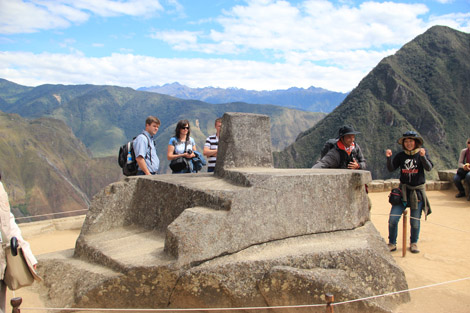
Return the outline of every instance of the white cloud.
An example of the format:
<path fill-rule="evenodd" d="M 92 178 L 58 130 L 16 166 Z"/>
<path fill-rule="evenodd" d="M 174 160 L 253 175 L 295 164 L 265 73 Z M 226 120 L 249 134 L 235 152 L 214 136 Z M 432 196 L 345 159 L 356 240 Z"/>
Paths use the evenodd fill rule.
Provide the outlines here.
<path fill-rule="evenodd" d="M 311 62 L 289 63 L 273 63 L 250 61 L 218 59 L 183 59 L 159 58 L 127 54 L 113 54 L 109 57 L 93 58 L 87 57 L 80 53 L 68 54 L 52 54 L 48 53 L 36 54 L 24 52 L 0 52 L 0 76 L 13 82 L 29 86 L 34 86 L 45 83 L 62 84 L 105 84 L 127 86 L 135 88 L 154 85 L 160 85 L 170 82 L 177 81 L 192 87 L 210 86 L 227 88 L 235 86 L 239 88 L 263 90 L 282 89 L 294 86 L 307 88 L 313 86 L 344 92 L 351 90 L 370 68 L 363 68 L 356 66 L 341 68 L 330 66 L 318 66 Z M 376 59 L 382 55 L 370 55 L 364 51 L 350 56 L 350 60 L 369 58 Z M 374 65 L 378 60 L 370 61 Z M 339 55 L 335 57 L 341 58 L 345 56 Z"/>
<path fill-rule="evenodd" d="M 71 22 L 81 22 L 87 19 L 87 15 L 78 11 L 75 15 L 68 12 L 69 19 L 53 13 L 48 10 L 47 6 L 37 5 L 30 2 L 25 2 L 18 0 L 0 0 L 0 33 L 6 34 L 19 33 L 26 33 L 35 32 L 41 29 L 45 29 L 64 28 L 70 26 Z"/>
<path fill-rule="evenodd" d="M 175 50 L 191 50 L 195 48 L 199 36 L 202 35 L 202 32 L 180 31 L 170 31 L 160 32 L 158 31 L 150 35 L 151 38 L 158 39 L 162 40 L 172 45 Z"/>
<path fill-rule="evenodd" d="M 453 14 L 449 14 L 438 16 L 431 16 L 430 19 L 433 25 L 445 25 L 455 29 L 458 29 L 465 32 L 469 33 L 470 31 L 470 13 L 451 13 Z"/>
<path fill-rule="evenodd" d="M 223 31 L 211 30 L 209 34 L 193 33 L 199 37 L 191 39 L 191 45 L 185 45 L 178 42 L 178 32 L 171 30 L 166 32 L 160 31 L 158 38 L 179 49 L 183 47 L 189 50 L 212 53 L 216 51 L 225 51 L 224 47 L 230 46 L 234 54 L 252 50 L 259 50 L 283 52 L 319 50 L 338 51 L 381 47 L 385 45 L 400 45 L 426 30 L 427 26 L 418 16 L 428 12 L 428 8 L 422 4 L 406 4 L 387 2 L 366 2 L 357 7 L 345 5 L 335 6 L 329 1 L 307 0 L 296 6 L 286 1 L 262 0 L 251 0 L 245 5 L 235 6 L 217 19 Z"/>
<path fill-rule="evenodd" d="M 134 16 L 150 16 L 163 9 L 158 0 L 133 0 L 123 1 L 101 0 L 38 0 L 34 1 L 14 0 L 0 0 L 0 33 L 6 34 L 23 33 L 30 33 L 48 29 L 67 28 L 73 24 L 82 23 L 88 20 L 91 14 L 108 17 L 113 16 L 127 15 Z"/>
<path fill-rule="evenodd" d="M 358 6 L 347 2 L 337 5 L 325 0 L 306 0 L 297 5 L 283 0 L 249 0 L 243 5 L 237 5 L 215 19 L 222 30 L 191 32 L 190 39 L 187 32 L 180 32 L 173 30 L 161 31 L 154 37 L 164 41 L 177 50 L 195 51 L 211 54 L 228 54 L 235 55 L 261 51 L 273 58 L 288 59 L 294 55 L 303 56 L 302 60 L 336 62 L 328 56 L 336 54 L 347 54 L 359 50 L 375 49 L 383 54 L 392 47 L 398 48 L 435 24 L 446 25 L 464 31 L 468 31 L 470 18 L 468 13 L 456 14 L 430 18 L 429 22 L 423 18 L 429 14 L 429 8 L 424 4 L 412 4 L 389 2 L 364 2 Z M 310 55 L 316 57 L 309 60 Z"/>
<path fill-rule="evenodd" d="M 429 8 L 423 4 L 413 4 L 369 1 L 356 5 L 354 1 L 345 0 L 333 5 L 333 1 L 319 0 L 306 0 L 299 2 L 276 0 L 248 0 L 223 12 L 221 16 L 187 24 L 192 30 L 155 30 L 149 37 L 168 43 L 174 50 L 205 53 L 210 59 L 178 59 L 133 55 L 132 47 L 123 47 L 119 53 L 100 58 L 87 57 L 81 52 L 70 47 L 73 42 L 63 41 L 63 46 L 70 49 L 70 54 L 37 54 L 22 52 L 0 52 L 0 77 L 25 85 L 36 85 L 46 83 L 80 84 L 84 83 L 103 84 L 138 87 L 162 84 L 175 81 L 194 87 L 215 86 L 254 89 L 282 89 L 294 86 L 301 87 L 315 86 L 338 91 L 350 91 L 384 57 L 392 54 L 404 44 L 434 25 L 446 25 L 465 32 L 470 32 L 470 12 L 429 16 Z M 158 0 L 127 1 L 95 0 L 36 0 L 31 2 L 16 0 L 0 0 L 0 33 L 32 32 L 43 29 L 62 28 L 85 21 L 93 14 L 104 16 L 128 15 L 135 16 L 145 16 L 163 10 Z M 175 0 L 165 1 L 183 15 L 184 8 Z M 263 61 L 249 61 L 250 57 Z M 238 57 L 244 60 L 230 60 Z M 213 29 L 205 29 L 209 24 Z"/>
<path fill-rule="evenodd" d="M 71 6 L 75 7 L 79 9 L 89 11 L 97 15 L 106 17 L 123 15 L 138 16 L 149 16 L 158 11 L 164 10 L 158 0 L 129 0 L 125 1 L 107 0 L 61 0 Z"/>

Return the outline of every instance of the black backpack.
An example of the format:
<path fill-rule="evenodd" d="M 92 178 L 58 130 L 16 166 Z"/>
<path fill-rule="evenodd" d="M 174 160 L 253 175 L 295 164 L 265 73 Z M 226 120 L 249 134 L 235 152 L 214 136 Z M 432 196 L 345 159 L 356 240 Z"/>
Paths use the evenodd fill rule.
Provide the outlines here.
<path fill-rule="evenodd" d="M 321 151 L 319 160 L 320 160 L 332 149 L 336 148 L 336 145 L 338 141 L 339 140 L 334 138 L 332 139 L 328 139 L 325 143 Z M 339 153 L 340 157 L 340 169 L 342 165 L 346 167 L 343 168 L 347 168 L 347 165 L 350 161 L 348 156 L 344 151 L 340 151 Z M 351 154 L 352 158 L 353 154 Z"/>
<path fill-rule="evenodd" d="M 339 139 L 328 139 L 325 143 L 321 151 L 320 158 L 321 159 L 332 149 L 334 148 L 338 140 Z"/>
<path fill-rule="evenodd" d="M 118 163 L 121 168 L 124 175 L 127 176 L 135 176 L 137 173 L 139 168 L 136 159 L 134 151 L 133 142 L 137 136 L 130 141 L 124 145 L 120 147 L 118 157 Z M 150 144 L 150 139 L 144 134 L 148 141 L 148 148 L 151 149 Z"/>

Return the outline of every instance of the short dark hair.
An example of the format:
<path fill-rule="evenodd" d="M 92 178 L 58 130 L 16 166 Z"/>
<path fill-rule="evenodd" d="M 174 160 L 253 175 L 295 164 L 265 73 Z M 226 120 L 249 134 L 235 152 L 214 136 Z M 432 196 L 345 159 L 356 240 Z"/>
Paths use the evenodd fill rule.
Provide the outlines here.
<path fill-rule="evenodd" d="M 175 132 L 175 136 L 179 141 L 180 137 L 180 132 L 182 128 L 186 125 L 189 127 L 190 127 L 190 125 L 189 121 L 187 120 L 179 120 L 176 126 Z M 188 131 L 187 136 L 185 140 L 187 141 L 189 139 L 190 135 L 190 128 L 189 128 Z"/>
<path fill-rule="evenodd" d="M 148 116 L 146 120 L 146 125 L 151 125 L 152 123 L 156 123 L 157 125 L 161 125 L 161 123 L 159 119 L 157 117 L 153 116 Z"/>

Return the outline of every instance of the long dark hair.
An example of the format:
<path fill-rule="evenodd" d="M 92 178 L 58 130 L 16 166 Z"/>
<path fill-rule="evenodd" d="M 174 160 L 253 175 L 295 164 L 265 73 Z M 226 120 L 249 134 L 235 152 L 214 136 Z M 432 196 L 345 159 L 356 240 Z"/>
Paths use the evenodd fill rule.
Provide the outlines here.
<path fill-rule="evenodd" d="M 186 137 L 186 141 L 189 140 L 190 134 L 190 125 L 188 120 L 179 120 L 176 126 L 175 132 L 175 136 L 179 142 L 180 138 L 180 133 L 182 128 L 186 125 L 189 127 L 188 132 Z"/>

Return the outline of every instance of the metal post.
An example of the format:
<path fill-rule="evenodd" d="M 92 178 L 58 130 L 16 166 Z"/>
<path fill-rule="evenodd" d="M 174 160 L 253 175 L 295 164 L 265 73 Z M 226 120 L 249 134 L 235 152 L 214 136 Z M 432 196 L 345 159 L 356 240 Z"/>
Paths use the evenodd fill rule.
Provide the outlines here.
<path fill-rule="evenodd" d="M 332 294 L 327 294 L 329 293 L 325 294 L 327 304 L 325 313 L 334 313 L 334 310 L 332 305 L 331 305 L 334 301 L 334 295 Z"/>
<path fill-rule="evenodd" d="M 10 302 L 12 307 L 12 313 L 20 313 L 20 309 L 19 306 L 20 306 L 22 302 L 22 298 L 20 297 L 14 297 L 16 298 L 12 298 Z"/>
<path fill-rule="evenodd" d="M 406 256 L 407 244 L 407 210 L 405 209 L 403 213 L 403 231 L 402 248 L 402 257 L 404 257 Z"/>

